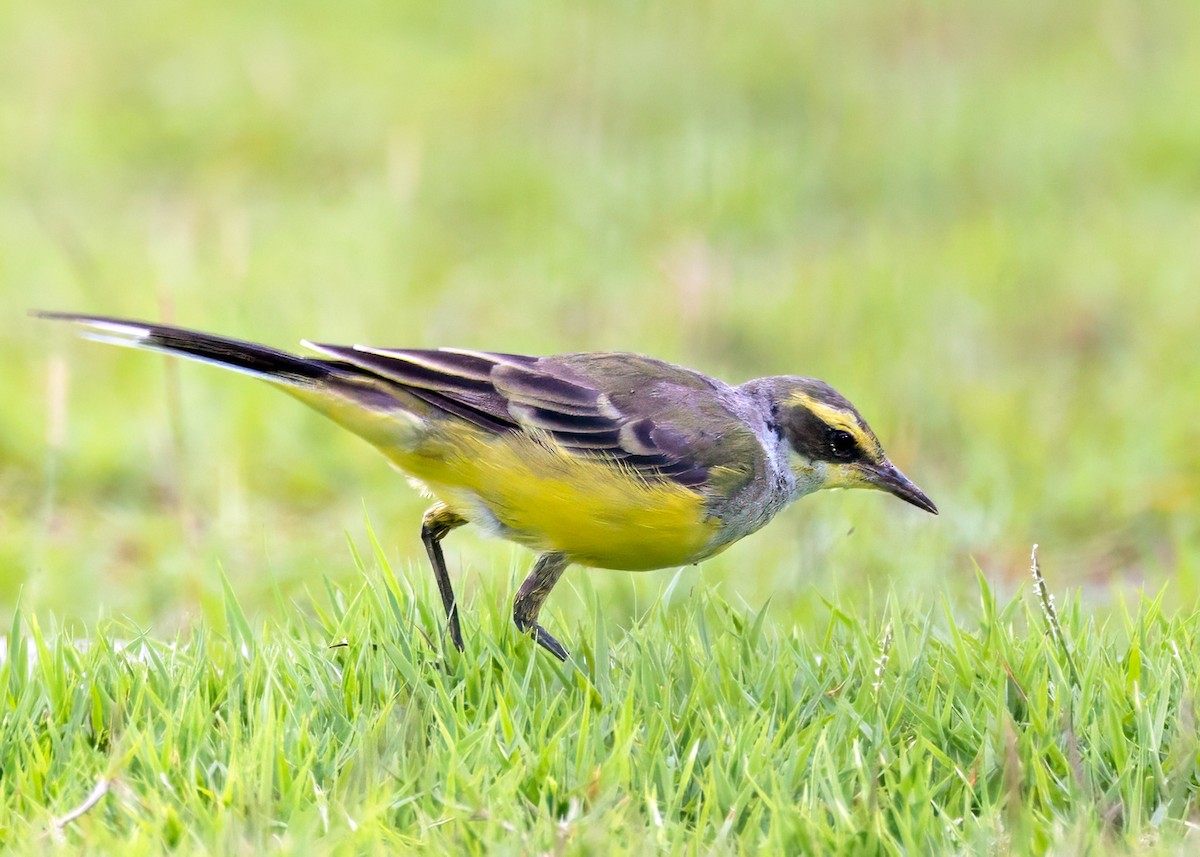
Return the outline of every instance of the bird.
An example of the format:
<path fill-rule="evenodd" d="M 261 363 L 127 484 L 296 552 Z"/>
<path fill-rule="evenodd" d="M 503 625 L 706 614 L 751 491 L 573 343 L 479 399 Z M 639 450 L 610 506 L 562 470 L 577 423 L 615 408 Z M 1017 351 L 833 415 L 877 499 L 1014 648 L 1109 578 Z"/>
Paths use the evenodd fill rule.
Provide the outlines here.
<path fill-rule="evenodd" d="M 542 606 L 568 566 L 641 571 L 699 563 L 763 527 L 794 500 L 824 488 L 878 488 L 936 516 L 937 506 L 889 460 L 878 438 L 854 406 L 825 381 L 800 376 L 765 376 L 734 386 L 684 367 L 630 352 L 583 352 L 540 357 L 457 348 L 419 349 L 301 343 L 317 356 L 301 356 L 260 344 L 164 324 L 69 312 L 33 311 L 40 318 L 72 323 L 85 338 L 203 361 L 264 380 L 370 442 L 432 502 L 422 517 L 420 535 L 436 580 L 453 646 L 464 651 L 459 610 L 441 545 L 447 534 L 467 523 L 536 551 L 538 556 L 512 601 L 514 625 L 562 662 L 569 651 L 538 622 Z"/>

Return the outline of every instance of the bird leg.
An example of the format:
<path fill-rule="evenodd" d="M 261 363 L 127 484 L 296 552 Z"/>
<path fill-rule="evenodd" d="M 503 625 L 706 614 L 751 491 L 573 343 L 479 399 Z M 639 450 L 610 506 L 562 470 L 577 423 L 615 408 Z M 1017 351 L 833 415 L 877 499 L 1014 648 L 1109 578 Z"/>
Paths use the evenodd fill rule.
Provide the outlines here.
<path fill-rule="evenodd" d="M 446 566 L 440 542 L 450 530 L 468 523 L 466 519 L 456 513 L 443 503 L 437 503 L 428 509 L 423 516 L 421 532 L 421 538 L 429 557 L 447 616 L 451 638 L 454 646 L 461 652 L 464 648 L 456 601 Z"/>
<path fill-rule="evenodd" d="M 533 631 L 536 642 L 560 660 L 566 662 L 568 651 L 536 621 L 542 605 L 569 563 L 563 553 L 549 552 L 540 556 L 531 572 L 521 585 L 515 598 L 513 615 L 516 626 L 522 633 Z"/>

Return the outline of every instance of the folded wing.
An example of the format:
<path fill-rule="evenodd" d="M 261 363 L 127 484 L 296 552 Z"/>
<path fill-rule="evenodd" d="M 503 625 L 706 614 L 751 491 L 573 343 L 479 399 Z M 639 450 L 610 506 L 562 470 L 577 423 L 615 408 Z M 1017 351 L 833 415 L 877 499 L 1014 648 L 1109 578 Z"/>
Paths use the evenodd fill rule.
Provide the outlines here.
<path fill-rule="evenodd" d="M 689 487 L 703 486 L 709 478 L 709 468 L 691 450 L 688 435 L 661 418 L 618 406 L 602 383 L 562 360 L 456 349 L 423 350 L 391 349 L 306 343 L 309 347 L 387 379 L 442 412 L 494 433 L 519 431 L 546 436 L 572 454 L 603 457 L 650 480 L 667 479 Z"/>

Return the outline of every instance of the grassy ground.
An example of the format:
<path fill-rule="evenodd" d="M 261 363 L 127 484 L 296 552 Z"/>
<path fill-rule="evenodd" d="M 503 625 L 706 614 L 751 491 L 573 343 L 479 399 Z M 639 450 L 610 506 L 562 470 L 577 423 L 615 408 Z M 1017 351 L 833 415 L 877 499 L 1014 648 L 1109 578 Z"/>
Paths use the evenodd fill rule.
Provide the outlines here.
<path fill-rule="evenodd" d="M 738 4 L 599 4 L 559 8 L 389 3 L 332 11 L 320 3 L 167 5 L 131 0 L 90 8 L 58 0 L 0 7 L 0 608 L 13 622 L 1 668 L 0 843 L 9 848 L 184 844 L 194 850 L 468 844 L 505 850 L 805 847 L 990 850 L 1185 849 L 1195 806 L 1196 601 L 1200 596 L 1200 444 L 1196 443 L 1200 305 L 1200 111 L 1200 5 L 1174 2 Z M 703 568 L 639 575 L 571 570 L 548 609 L 581 661 L 561 670 L 512 633 L 505 608 L 530 556 L 459 531 L 446 544 L 469 609 L 467 655 L 444 657 L 433 597 L 416 534 L 422 502 L 361 443 L 251 381 L 80 342 L 24 315 L 33 306 L 161 318 L 281 345 L 309 339 L 541 352 L 610 347 L 647 352 L 733 379 L 797 372 L 826 378 L 860 406 L 898 462 L 944 510 L 938 520 L 864 492 L 814 496 Z M 1050 639 L 1025 581 L 1035 540 L 1063 610 L 1066 648 Z M 103 780 L 111 784 L 92 810 L 56 827 Z"/>
<path fill-rule="evenodd" d="M 161 640 L 122 622 L 108 622 L 76 642 L 51 629 L 12 627 L 19 644 L 0 671 L 7 694 L 0 755 L 6 796 L 2 830 L 8 842 L 152 853 L 166 846 L 205 851 L 391 852 L 420 846 L 440 853 L 857 852 L 873 853 L 1154 851 L 1193 848 L 1198 742 L 1193 702 L 1200 617 L 1168 618 L 1159 602 L 1144 602 L 1103 624 L 1072 603 L 1057 625 L 1029 599 L 999 605 L 981 577 L 981 604 L 962 622 L 946 621 L 939 603 L 918 614 L 889 602 L 850 614 L 832 604 L 822 621 L 784 631 L 700 588 L 677 604 L 657 603 L 628 631 L 606 626 L 603 600 L 587 592 L 594 617 L 570 627 L 577 659 L 562 667 L 516 636 L 494 598 L 471 606 L 466 655 L 435 643 L 437 616 L 380 560 L 359 588 L 279 611 L 283 621 L 252 625 L 229 590 L 224 633 L 200 625 L 185 639 Z"/>

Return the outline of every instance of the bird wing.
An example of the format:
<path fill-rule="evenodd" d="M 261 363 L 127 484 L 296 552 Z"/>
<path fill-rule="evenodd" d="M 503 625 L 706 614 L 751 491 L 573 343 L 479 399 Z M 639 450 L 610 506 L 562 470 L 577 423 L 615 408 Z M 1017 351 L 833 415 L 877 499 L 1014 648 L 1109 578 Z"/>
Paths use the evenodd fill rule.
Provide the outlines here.
<path fill-rule="evenodd" d="M 437 409 L 492 433 L 521 432 L 551 437 L 567 453 L 606 459 L 649 480 L 666 480 L 697 489 L 721 484 L 723 494 L 750 479 L 763 454 L 754 432 L 721 403 L 721 392 L 730 389 L 717 381 L 678 366 L 631 354 L 582 354 L 536 357 L 455 349 L 422 350 L 305 344 L 388 380 Z"/>

